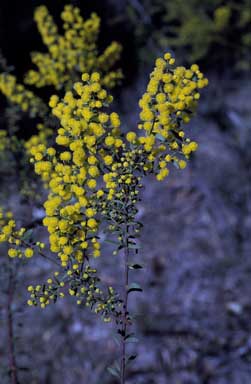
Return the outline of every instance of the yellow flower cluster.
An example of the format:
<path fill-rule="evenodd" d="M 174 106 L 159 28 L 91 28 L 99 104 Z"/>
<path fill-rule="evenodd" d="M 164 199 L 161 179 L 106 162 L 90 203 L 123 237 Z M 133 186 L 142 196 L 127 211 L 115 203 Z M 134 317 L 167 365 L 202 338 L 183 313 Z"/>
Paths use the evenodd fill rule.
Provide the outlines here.
<path fill-rule="evenodd" d="M 92 305 L 93 292 L 91 288 L 95 288 L 95 293 L 99 294 L 95 284 L 86 289 L 80 281 L 90 278 L 90 271 L 83 272 L 83 266 L 90 256 L 97 257 L 102 252 L 99 237 L 100 223 L 109 222 L 108 230 L 117 234 L 117 242 L 123 247 L 124 238 L 120 231 L 126 221 L 131 218 L 133 230 L 136 234 L 140 229 L 140 223 L 134 222 L 143 176 L 151 173 L 155 174 L 158 180 L 163 180 L 168 174 L 167 164 L 173 162 L 181 169 L 185 168 L 187 159 L 197 148 L 197 143 L 186 138 L 181 124 L 188 123 L 190 117 L 195 110 L 199 96 L 199 90 L 208 84 L 196 65 L 187 70 L 183 67 L 173 68 L 174 60 L 169 53 L 162 59 L 158 59 L 145 95 L 141 99 L 140 132 L 145 134 L 139 137 L 135 132 L 128 132 L 125 139 L 120 130 L 120 119 L 116 113 L 104 110 L 112 103 L 112 98 L 102 86 L 100 73 L 82 74 L 82 82 L 76 82 L 71 91 L 67 91 L 61 101 L 57 95 L 52 96 L 49 103 L 53 115 L 60 121 L 60 127 L 57 132 L 55 147 L 49 147 L 44 143 L 37 142 L 29 149 L 35 166 L 35 171 L 47 183 L 49 191 L 48 199 L 44 204 L 46 215 L 43 221 L 49 232 L 50 249 L 57 254 L 70 282 L 69 294 L 77 297 L 80 305 L 83 297 L 86 303 Z M 65 293 L 57 291 L 55 281 L 50 279 L 47 287 L 30 287 L 31 296 L 30 305 L 35 305 L 39 302 L 43 308 L 56 297 L 63 297 Z M 94 311 L 98 313 L 106 310 L 101 301 Z M 58 289 L 64 287 L 65 281 L 60 282 L 57 276 Z M 85 294 L 90 291 L 90 296 Z"/>
<path fill-rule="evenodd" d="M 20 107 L 22 111 L 28 112 L 33 116 L 44 116 L 47 110 L 47 108 L 43 102 L 40 98 L 34 95 L 34 93 L 28 90 L 21 84 L 17 83 L 15 76 L 3 72 L 0 76 L 0 90 L 12 103 L 16 104 Z"/>
<path fill-rule="evenodd" d="M 84 73 L 81 82 L 76 82 L 72 91 L 68 91 L 61 102 L 56 95 L 52 96 L 49 103 L 53 113 L 60 121 L 56 142 L 62 149 L 49 148 L 44 144 L 39 144 L 30 149 L 35 165 L 35 172 L 47 182 L 50 192 L 48 199 L 44 204 L 46 212 L 44 223 L 50 234 L 50 249 L 58 254 L 63 267 L 79 264 L 89 255 L 96 257 L 100 255 L 100 244 L 97 237 L 100 215 L 108 215 L 114 200 L 128 199 L 134 204 L 137 200 L 143 174 L 155 173 L 158 180 L 162 180 L 169 174 L 168 163 L 175 162 L 178 167 L 184 169 L 190 154 L 197 149 L 197 144 L 189 139 L 185 139 L 181 123 L 187 123 L 197 104 L 199 97 L 199 89 L 204 87 L 207 83 L 197 66 L 193 66 L 188 70 L 182 67 L 172 69 L 175 60 L 167 53 L 164 59 L 158 59 L 145 95 L 141 99 L 140 104 L 142 111 L 140 115 L 142 122 L 139 127 L 146 135 L 139 137 L 133 132 L 128 133 L 124 142 L 120 129 L 120 120 L 118 114 L 104 112 L 104 108 L 110 105 L 112 98 L 102 86 L 100 74 L 95 72 L 91 75 Z"/>
<path fill-rule="evenodd" d="M 96 275 L 98 270 L 92 268 L 87 264 L 82 271 L 74 270 L 69 270 L 61 276 L 59 272 L 54 272 L 53 277 L 48 279 L 46 284 L 34 286 L 30 285 L 27 289 L 30 294 L 30 298 L 28 301 L 28 305 L 33 306 L 39 305 L 41 308 L 45 308 L 50 302 L 54 302 L 59 298 L 63 298 L 65 295 L 64 291 L 68 290 L 68 294 L 77 298 L 77 304 L 80 305 L 84 303 L 86 307 L 91 307 L 95 313 L 101 313 L 104 321 L 109 323 L 110 319 L 109 314 L 114 310 L 117 303 L 117 299 L 114 291 L 112 287 L 108 287 L 108 294 L 105 295 L 99 284 L 99 279 Z"/>
<path fill-rule="evenodd" d="M 140 117 L 141 121 L 138 128 L 144 131 L 145 136 L 139 138 L 139 142 L 143 145 L 144 151 L 148 153 L 147 160 L 151 163 L 143 165 L 145 171 L 151 170 L 155 162 L 155 167 L 158 180 L 163 180 L 169 173 L 168 163 L 173 163 L 177 166 L 182 169 L 186 167 L 186 161 L 191 153 L 197 149 L 197 143 L 191 142 L 189 138 L 185 138 L 185 133 L 183 129 L 183 124 L 188 124 L 196 108 L 200 95 L 199 91 L 208 84 L 208 80 L 204 78 L 197 65 L 192 65 L 188 70 L 184 67 L 174 67 L 175 60 L 170 53 L 166 53 L 164 57 L 156 60 L 156 66 L 150 77 L 146 92 L 142 97 L 139 103 L 141 110 Z M 133 137 L 127 137 L 129 142 L 137 140 Z"/>
<path fill-rule="evenodd" d="M 35 20 L 43 41 L 48 49 L 48 53 L 42 53 L 34 52 L 32 55 L 32 62 L 37 66 L 38 70 L 31 70 L 25 75 L 25 83 L 40 87 L 51 85 L 58 89 L 62 88 L 71 89 L 74 82 L 80 79 L 82 73 L 96 70 L 102 73 L 103 84 L 108 87 L 113 87 L 122 76 L 121 71 L 117 70 L 112 71 L 111 69 L 120 57 L 121 47 L 118 43 L 113 42 L 99 57 L 97 51 L 97 40 L 100 28 L 100 19 L 94 12 L 86 22 L 81 16 L 79 8 L 67 4 L 60 16 L 63 22 L 64 35 L 60 35 L 51 15 L 49 13 L 47 8 L 44 5 L 37 8 L 35 12 Z"/>
<path fill-rule="evenodd" d="M 115 157 L 119 152 L 123 142 L 120 133 L 120 120 L 117 114 L 113 112 L 108 114 L 103 112 L 103 107 L 107 107 L 113 99 L 101 85 L 99 73 L 95 72 L 90 76 L 86 73 L 82 77 L 83 81 L 75 83 L 73 91 L 66 92 L 64 99 L 60 102 L 57 96 L 52 96 L 49 104 L 52 109 L 52 113 L 59 119 L 61 126 L 58 130 L 58 134 L 55 142 L 64 149 L 57 151 L 52 147 L 47 148 L 43 143 L 31 149 L 35 166 L 35 172 L 40 175 L 48 184 L 50 192 L 48 199 L 45 203 L 46 215 L 44 222 L 50 234 L 50 240 L 51 250 L 58 253 L 64 267 L 72 262 L 82 263 L 88 249 L 94 257 L 100 256 L 100 244 L 95 234 L 98 228 L 97 211 L 97 201 L 104 195 L 104 191 L 98 186 L 99 176 L 106 170 L 110 170 Z"/>
<path fill-rule="evenodd" d="M 119 59 L 121 51 L 121 47 L 118 43 L 113 42 L 106 48 L 102 54 L 98 55 L 97 44 L 97 40 L 100 28 L 100 20 L 96 14 L 92 14 L 90 18 L 84 21 L 80 14 L 79 9 L 70 5 L 66 5 L 61 15 L 64 31 L 64 35 L 59 35 L 57 27 L 45 6 L 38 7 L 35 12 L 35 18 L 40 33 L 44 43 L 48 48 L 48 53 L 34 53 L 32 56 L 33 63 L 37 65 L 38 71 L 29 71 L 25 79 L 26 83 L 40 87 L 48 85 L 52 85 L 57 89 L 63 87 L 64 91 L 67 89 L 72 89 L 73 83 L 81 79 L 82 72 L 92 72 L 96 70 L 102 75 L 101 80 L 102 86 L 106 88 L 114 87 L 122 77 L 121 70 L 111 70 Z M 42 124 L 37 125 L 38 132 L 29 139 L 25 144 L 26 153 L 28 156 L 33 155 L 38 160 L 43 149 L 43 146 L 47 146 L 54 132 L 54 120 L 50 114 L 47 107 L 40 98 L 36 96 L 22 85 L 17 83 L 15 76 L 8 73 L 2 73 L 0 76 L 0 90 L 7 98 L 10 102 L 18 105 L 25 112 L 29 112 L 31 117 L 42 117 Z M 37 166 L 43 174 L 44 180 L 48 179 L 48 173 L 52 170 L 48 162 L 44 162 Z M 0 132 L 0 150 L 3 151 L 9 143 L 4 130 Z M 106 91 L 98 93 L 100 101 L 106 99 Z M 51 99 L 50 106 L 52 106 L 55 101 L 56 96 Z M 94 185 L 94 181 L 90 181 L 90 185 Z M 63 154 L 62 159 L 68 156 Z M 98 86 L 94 84 L 93 87 Z"/>
<path fill-rule="evenodd" d="M 0 243 L 8 243 L 9 248 L 8 251 L 8 256 L 12 258 L 18 257 L 21 258 L 24 256 L 27 258 L 31 258 L 34 253 L 34 247 L 29 244 L 25 239 L 27 232 L 25 228 L 17 229 L 15 220 L 13 219 L 13 215 L 11 211 L 5 212 L 0 206 Z M 39 248 L 43 248 L 44 244 L 39 242 L 35 245 Z"/>
<path fill-rule="evenodd" d="M 53 278 L 49 278 L 47 281 L 47 284 L 33 286 L 31 285 L 27 287 L 27 289 L 30 294 L 30 299 L 26 302 L 30 306 L 35 306 L 40 305 L 41 308 L 45 308 L 51 301 L 57 302 L 55 301 L 59 298 L 63 298 L 65 295 L 63 291 L 62 290 L 64 289 L 65 285 L 65 279 L 61 278 L 60 280 L 59 272 L 54 272 Z"/>
<path fill-rule="evenodd" d="M 36 135 L 32 135 L 25 143 L 25 148 L 28 155 L 29 156 L 35 156 L 36 160 L 39 160 L 39 155 L 36 156 L 36 153 L 39 153 L 40 146 L 47 146 L 48 142 L 48 138 L 52 137 L 53 131 L 53 130 L 40 123 L 41 124 L 37 124 L 37 128 L 38 134 Z"/>

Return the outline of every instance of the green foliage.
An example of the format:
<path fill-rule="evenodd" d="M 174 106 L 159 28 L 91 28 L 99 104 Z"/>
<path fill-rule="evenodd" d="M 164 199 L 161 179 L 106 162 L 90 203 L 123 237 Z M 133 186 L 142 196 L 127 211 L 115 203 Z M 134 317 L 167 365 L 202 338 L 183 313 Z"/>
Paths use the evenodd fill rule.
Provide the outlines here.
<path fill-rule="evenodd" d="M 204 60 L 210 65 L 213 62 L 224 61 L 228 60 L 230 65 L 239 69 L 249 69 L 251 62 L 250 52 L 251 48 L 251 6 L 249 0 L 233 0 L 226 2 L 222 0 L 192 0 L 188 1 L 178 0 L 157 0 L 153 2 L 148 0 L 142 0 L 140 8 L 135 6 L 135 2 L 130 2 L 127 8 L 127 14 L 134 27 L 136 37 L 141 45 L 141 54 L 144 60 L 151 59 L 148 52 L 156 52 L 159 50 L 174 49 L 179 55 L 183 63 L 191 63 L 195 61 Z"/>

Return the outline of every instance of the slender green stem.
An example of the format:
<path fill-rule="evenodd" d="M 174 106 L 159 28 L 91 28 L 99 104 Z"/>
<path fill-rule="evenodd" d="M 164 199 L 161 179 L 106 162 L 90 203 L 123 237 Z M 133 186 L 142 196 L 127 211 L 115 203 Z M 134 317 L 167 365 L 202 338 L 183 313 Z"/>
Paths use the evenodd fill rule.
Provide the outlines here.
<path fill-rule="evenodd" d="M 7 307 L 7 323 L 8 331 L 7 335 L 8 339 L 8 343 L 9 363 L 9 368 L 10 372 L 11 384 L 18 384 L 17 369 L 16 359 L 15 354 L 14 337 L 13 322 L 13 318 L 12 307 L 14 296 L 15 283 L 11 264 L 9 267 L 9 282 L 8 286 Z"/>
<path fill-rule="evenodd" d="M 122 323 L 121 356 L 121 365 L 120 374 L 121 372 L 120 380 L 120 384 L 125 384 L 125 380 L 126 356 L 126 337 L 127 333 L 128 311 L 128 294 L 129 272 L 129 257 L 128 234 L 128 226 L 126 226 L 125 234 L 124 239 L 125 243 L 124 254 L 124 273 L 123 296 L 123 300 Z"/>

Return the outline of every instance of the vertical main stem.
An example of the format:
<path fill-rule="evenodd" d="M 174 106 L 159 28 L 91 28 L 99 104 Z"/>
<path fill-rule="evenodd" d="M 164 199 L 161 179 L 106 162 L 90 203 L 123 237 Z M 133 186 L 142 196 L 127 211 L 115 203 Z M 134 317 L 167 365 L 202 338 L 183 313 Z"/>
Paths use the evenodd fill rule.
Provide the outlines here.
<path fill-rule="evenodd" d="M 15 356 L 14 339 L 13 320 L 12 307 L 14 291 L 14 281 L 13 272 L 11 267 L 10 265 L 9 272 L 9 283 L 8 288 L 7 309 L 7 319 L 8 335 L 7 333 L 8 339 L 8 344 L 9 362 L 10 376 L 11 380 L 11 384 L 18 384 L 17 369 L 16 359 Z"/>
<path fill-rule="evenodd" d="M 122 322 L 122 331 L 121 352 L 121 370 L 120 384 L 125 384 L 125 377 L 126 357 L 126 343 L 127 327 L 128 305 L 128 293 L 129 271 L 129 265 L 128 267 L 129 259 L 128 234 L 128 226 L 126 226 L 125 237 L 124 259 L 124 269 L 123 300 Z"/>

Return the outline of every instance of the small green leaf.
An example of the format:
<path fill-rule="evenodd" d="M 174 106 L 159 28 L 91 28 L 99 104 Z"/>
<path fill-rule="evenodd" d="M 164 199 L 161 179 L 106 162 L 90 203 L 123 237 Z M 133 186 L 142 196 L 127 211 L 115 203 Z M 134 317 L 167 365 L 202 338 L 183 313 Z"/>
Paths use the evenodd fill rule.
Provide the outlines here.
<path fill-rule="evenodd" d="M 113 339 L 118 346 L 120 346 L 121 343 L 120 340 L 116 334 L 112 336 L 113 338 Z"/>
<path fill-rule="evenodd" d="M 119 378 L 120 377 L 119 373 L 115 367 L 108 367 L 107 369 L 111 375 L 116 377 Z"/>
<path fill-rule="evenodd" d="M 127 360 L 128 362 L 132 361 L 136 359 L 137 355 L 136 354 L 134 355 L 130 355 Z"/>
<path fill-rule="evenodd" d="M 163 142 L 165 142 L 166 139 L 160 134 L 158 132 L 156 135 L 156 138 Z"/>
<path fill-rule="evenodd" d="M 114 368 L 120 375 L 120 361 L 116 360 L 114 363 Z"/>
<path fill-rule="evenodd" d="M 128 293 L 136 291 L 141 292 L 143 291 L 139 284 L 135 283 L 132 283 L 128 288 Z"/>
<path fill-rule="evenodd" d="M 178 169 L 180 169 L 179 164 L 175 161 L 173 161 L 173 165 Z"/>
<path fill-rule="evenodd" d="M 33 233 L 33 229 L 31 229 L 27 230 L 24 234 L 23 233 L 22 240 L 30 240 L 30 238 L 31 238 Z"/>
<path fill-rule="evenodd" d="M 141 269 L 144 267 L 142 265 L 138 264 L 133 264 L 129 265 L 129 268 L 132 269 Z"/>

